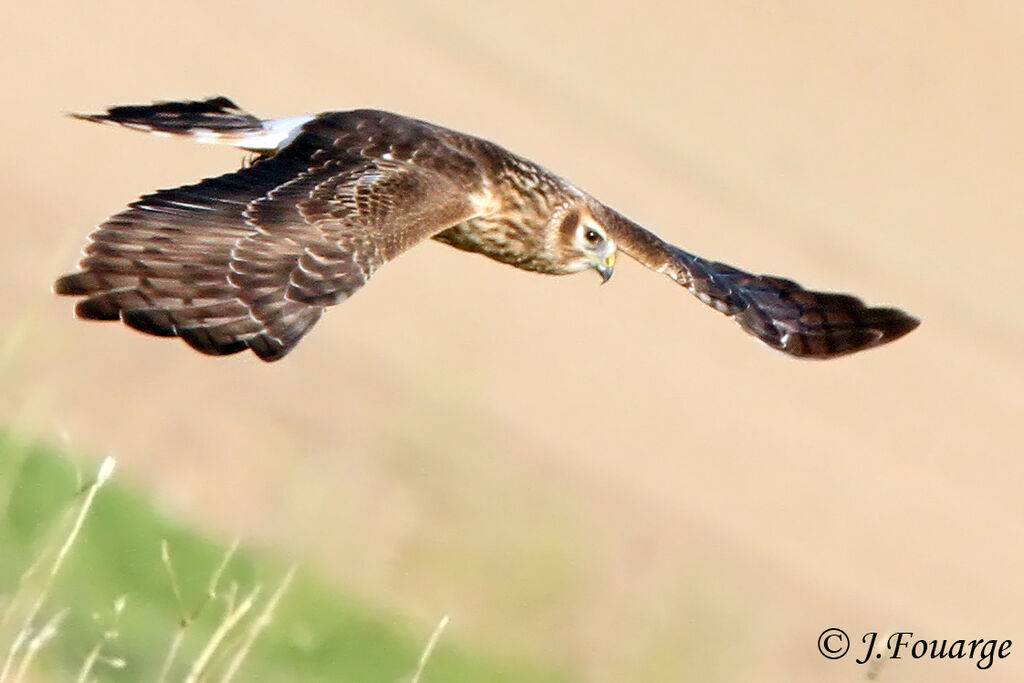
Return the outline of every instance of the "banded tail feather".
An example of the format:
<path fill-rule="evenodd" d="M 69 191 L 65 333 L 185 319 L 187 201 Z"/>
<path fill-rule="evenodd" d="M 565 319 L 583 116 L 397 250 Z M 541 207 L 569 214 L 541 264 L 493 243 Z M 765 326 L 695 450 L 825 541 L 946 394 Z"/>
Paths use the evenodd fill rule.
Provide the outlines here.
<path fill-rule="evenodd" d="M 303 125 L 314 118 L 310 116 L 263 120 L 242 109 L 227 97 L 220 96 L 202 100 L 162 101 L 147 105 L 125 105 L 112 107 L 102 114 L 70 114 L 75 118 L 92 122 L 117 124 L 132 129 L 159 135 L 191 137 L 200 142 L 229 145 L 252 151 L 278 150 L 294 139 Z"/>

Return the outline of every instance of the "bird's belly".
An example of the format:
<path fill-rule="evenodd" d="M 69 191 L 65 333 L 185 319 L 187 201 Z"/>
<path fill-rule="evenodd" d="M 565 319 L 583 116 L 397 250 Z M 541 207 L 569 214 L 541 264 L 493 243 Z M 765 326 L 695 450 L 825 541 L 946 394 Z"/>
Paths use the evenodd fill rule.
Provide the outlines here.
<path fill-rule="evenodd" d="M 474 219 L 449 228 L 434 236 L 435 240 L 448 244 L 459 249 L 482 254 L 494 260 L 528 270 L 543 272 L 556 272 L 543 244 L 532 231 L 525 227 L 504 219 L 493 220 L 483 219 Z"/>

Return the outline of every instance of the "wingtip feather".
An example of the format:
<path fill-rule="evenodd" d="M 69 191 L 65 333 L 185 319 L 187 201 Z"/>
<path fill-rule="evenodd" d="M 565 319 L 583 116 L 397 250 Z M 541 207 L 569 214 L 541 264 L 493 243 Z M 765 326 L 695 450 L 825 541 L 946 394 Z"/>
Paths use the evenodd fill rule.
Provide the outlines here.
<path fill-rule="evenodd" d="M 97 123 L 109 123 L 112 121 L 107 114 L 89 114 L 74 112 L 63 112 L 64 115 L 75 119 Z"/>
<path fill-rule="evenodd" d="M 52 288 L 54 294 L 61 296 L 80 296 L 89 293 L 81 284 L 80 279 L 77 274 L 69 274 L 62 276 L 55 281 Z"/>
<path fill-rule="evenodd" d="M 883 314 L 876 324 L 882 335 L 878 344 L 889 343 L 908 334 L 920 326 L 921 322 L 919 318 L 910 315 L 901 310 L 892 308 L 874 309 Z"/>

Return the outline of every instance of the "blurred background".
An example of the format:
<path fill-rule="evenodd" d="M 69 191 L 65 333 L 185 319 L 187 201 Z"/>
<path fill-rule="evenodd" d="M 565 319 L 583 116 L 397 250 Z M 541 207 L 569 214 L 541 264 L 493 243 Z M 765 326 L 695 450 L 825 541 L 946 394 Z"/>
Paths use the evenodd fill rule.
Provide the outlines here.
<path fill-rule="evenodd" d="M 0 57 L 5 72 L 0 354 L 0 426 L 48 440 L 64 432 L 86 460 L 116 454 L 122 479 L 172 516 L 220 538 L 243 537 L 406 621 L 430 625 L 449 613 L 451 642 L 564 670 L 580 681 L 740 681 L 863 680 L 865 667 L 819 656 L 816 639 L 826 627 L 843 627 L 856 642 L 865 631 L 913 631 L 916 637 L 1010 639 L 1024 648 L 1024 549 L 1021 265 L 1024 170 L 1024 4 L 983 0 L 888 3 L 703 0 L 674 3 L 272 3 L 31 3 L 12 8 Z M 73 302 L 50 295 L 54 277 L 71 270 L 90 229 L 142 193 L 230 171 L 241 163 L 240 153 L 85 124 L 60 115 L 118 104 L 218 94 L 266 117 L 365 107 L 393 110 L 485 137 L 556 171 L 675 244 L 709 258 L 906 309 L 924 320 L 920 329 L 894 345 L 829 363 L 796 361 L 768 350 L 666 280 L 625 259 L 604 288 L 596 277 L 551 278 L 527 274 L 431 242 L 381 270 L 370 286 L 327 316 L 286 360 L 267 366 L 248 353 L 218 360 L 117 325 L 74 321 Z M 883 681 L 1024 680 L 1024 653 L 1017 651 L 985 673 L 967 661 L 891 661 Z"/>

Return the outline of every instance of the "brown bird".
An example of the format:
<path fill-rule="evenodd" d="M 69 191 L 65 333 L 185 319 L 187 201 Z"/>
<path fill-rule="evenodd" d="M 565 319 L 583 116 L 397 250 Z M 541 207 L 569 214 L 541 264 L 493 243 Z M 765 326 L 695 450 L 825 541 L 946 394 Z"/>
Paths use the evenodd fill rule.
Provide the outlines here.
<path fill-rule="evenodd" d="M 870 308 L 850 295 L 809 291 L 789 280 L 750 273 L 692 255 L 664 241 L 555 174 L 486 140 L 392 113 L 362 110 L 262 121 L 222 96 L 214 99 L 113 107 L 103 114 L 74 116 L 164 135 L 183 135 L 259 153 L 253 164 L 238 171 L 190 185 L 146 195 L 100 225 L 90 237 L 77 271 L 56 281 L 56 294 L 86 297 L 74 309 L 81 319 L 118 320 L 149 334 L 180 337 L 202 353 L 222 355 L 250 349 L 266 362 L 283 358 L 319 319 L 326 307 L 340 303 L 365 284 L 377 269 L 427 237 L 526 270 L 549 274 L 566 274 L 593 269 L 607 282 L 619 249 L 654 271 L 663 273 L 769 346 L 797 357 L 828 358 L 888 343 L 915 329 L 919 321 L 895 308 Z"/>

